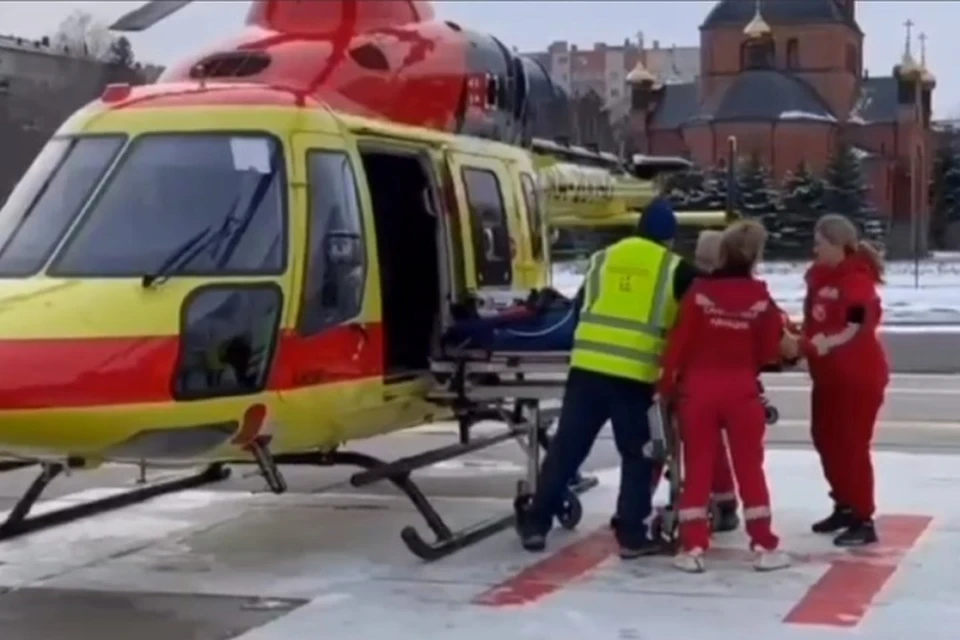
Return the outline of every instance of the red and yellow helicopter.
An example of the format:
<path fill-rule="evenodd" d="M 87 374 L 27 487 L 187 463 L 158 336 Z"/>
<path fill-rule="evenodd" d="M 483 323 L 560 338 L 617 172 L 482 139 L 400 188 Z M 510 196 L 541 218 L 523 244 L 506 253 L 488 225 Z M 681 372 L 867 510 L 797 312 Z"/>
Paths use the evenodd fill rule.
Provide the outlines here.
<path fill-rule="evenodd" d="M 568 122 L 566 97 L 537 62 L 514 54 L 497 39 L 436 18 L 428 1 L 253 1 L 245 29 L 235 38 L 172 66 L 153 86 L 112 85 L 62 125 L 38 156 L 0 211 L 0 452 L 9 467 L 40 463 L 42 472 L 0 529 L 0 539 L 226 477 L 228 463 L 256 462 L 273 492 L 286 490 L 279 464 L 355 465 L 366 469 L 351 480 L 358 486 L 379 480 L 392 481 L 412 499 L 438 538 L 428 544 L 410 527 L 403 538 L 420 557 L 436 558 L 509 525 L 510 516 L 452 533 L 408 477 L 412 470 L 521 435 L 514 427 L 495 437 L 470 439 L 469 424 L 485 414 L 434 398 L 430 359 L 455 303 L 508 296 L 549 285 L 549 227 L 624 224 L 655 194 L 653 184 L 630 175 L 613 156 L 547 141 Z M 29 510 L 51 479 L 69 468 L 93 468 L 103 461 L 210 464 L 201 474 L 140 488 L 90 505 L 28 517 Z M 461 443 L 389 463 L 338 449 L 347 442 L 454 416 L 462 420 Z M 114 30 L 141 31 L 189 3 L 154 0 L 117 21 Z M 687 214 L 684 223 L 722 225 L 724 213 Z"/>

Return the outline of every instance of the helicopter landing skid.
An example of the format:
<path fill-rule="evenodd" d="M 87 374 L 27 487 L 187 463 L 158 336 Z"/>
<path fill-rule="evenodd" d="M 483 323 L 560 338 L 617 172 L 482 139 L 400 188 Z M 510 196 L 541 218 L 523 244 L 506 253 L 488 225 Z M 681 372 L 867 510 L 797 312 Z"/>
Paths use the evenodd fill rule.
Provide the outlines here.
<path fill-rule="evenodd" d="M 387 480 L 405 495 L 425 520 L 435 539 L 429 542 L 411 525 L 401 530 L 401 538 L 412 553 L 425 561 L 435 561 L 487 538 L 515 525 L 518 511 L 516 507 L 508 514 L 491 518 L 459 530 L 453 531 L 410 476 L 415 470 L 512 440 L 521 441 L 527 454 L 528 479 L 519 483 L 518 500 L 534 488 L 539 469 L 540 449 L 549 447 L 549 440 L 537 401 L 518 401 L 511 411 L 494 409 L 458 411 L 461 425 L 482 420 L 498 420 L 509 425 L 504 432 L 481 438 L 472 439 L 389 462 L 359 452 L 318 452 L 282 454 L 274 457 L 277 464 L 333 466 L 348 465 L 364 469 L 350 477 L 350 484 L 356 488 Z M 571 484 L 569 498 L 571 514 L 582 513 L 575 496 L 597 485 L 597 479 L 578 475 Z M 572 528 L 580 518 L 560 515 L 563 525 Z"/>
<path fill-rule="evenodd" d="M 37 464 L 36 462 L 31 460 L 12 459 L 10 460 L 0 460 L 0 473 L 22 469 Z"/>
<path fill-rule="evenodd" d="M 230 476 L 230 470 L 221 463 L 214 463 L 199 472 L 138 487 L 99 499 L 49 511 L 30 517 L 30 511 L 52 481 L 70 468 L 82 467 L 82 461 L 71 460 L 65 463 L 41 463 L 41 471 L 0 525 L 0 540 L 6 540 L 37 531 L 68 523 L 76 520 L 133 505 L 159 496 L 190 489 L 224 480 Z"/>

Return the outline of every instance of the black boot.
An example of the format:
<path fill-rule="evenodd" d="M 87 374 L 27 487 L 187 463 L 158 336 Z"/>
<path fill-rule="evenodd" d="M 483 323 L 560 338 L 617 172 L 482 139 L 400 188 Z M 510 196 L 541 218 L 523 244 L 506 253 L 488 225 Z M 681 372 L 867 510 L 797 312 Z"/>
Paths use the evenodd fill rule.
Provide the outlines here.
<path fill-rule="evenodd" d="M 852 512 L 850 508 L 837 505 L 834 509 L 830 516 L 813 524 L 811 528 L 813 532 L 822 534 L 833 533 L 851 526 L 855 521 Z"/>
<path fill-rule="evenodd" d="M 737 512 L 737 502 L 723 502 L 717 504 L 713 522 L 713 531 L 719 533 L 735 531 L 739 527 L 740 521 Z"/>
<path fill-rule="evenodd" d="M 841 547 L 848 547 L 861 546 L 871 544 L 878 542 L 878 538 L 873 520 L 871 519 L 861 520 L 859 519 L 854 522 L 844 531 L 834 538 L 834 545 Z"/>

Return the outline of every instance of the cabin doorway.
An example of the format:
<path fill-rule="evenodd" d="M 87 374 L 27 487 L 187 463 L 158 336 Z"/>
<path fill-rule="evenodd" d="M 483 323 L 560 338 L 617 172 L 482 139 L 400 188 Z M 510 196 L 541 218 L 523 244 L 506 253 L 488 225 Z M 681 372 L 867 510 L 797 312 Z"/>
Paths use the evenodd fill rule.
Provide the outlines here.
<path fill-rule="evenodd" d="M 368 150 L 360 151 L 372 199 L 379 261 L 384 339 L 384 371 L 389 383 L 406 379 L 428 372 L 431 352 L 440 323 L 441 285 L 439 273 L 438 220 L 432 184 L 425 161 L 419 156 L 400 151 Z"/>

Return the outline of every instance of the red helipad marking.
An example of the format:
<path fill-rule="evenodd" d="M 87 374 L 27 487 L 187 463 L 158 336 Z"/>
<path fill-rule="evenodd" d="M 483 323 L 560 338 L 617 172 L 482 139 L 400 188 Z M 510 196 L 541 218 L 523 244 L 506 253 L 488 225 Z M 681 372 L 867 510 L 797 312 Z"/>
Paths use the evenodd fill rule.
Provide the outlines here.
<path fill-rule="evenodd" d="M 856 626 L 866 614 L 872 602 L 895 572 L 904 556 L 911 550 L 933 519 L 927 516 L 891 515 L 877 518 L 878 533 L 881 542 L 878 546 L 844 554 L 839 554 L 831 560 L 830 568 L 808 591 L 801 601 L 788 613 L 783 622 L 793 624 L 851 627 Z"/>
<path fill-rule="evenodd" d="M 783 623 L 853 627 L 861 621 L 871 603 L 898 567 L 900 561 L 912 548 L 933 519 L 927 516 L 890 515 L 878 517 L 876 521 L 881 542 L 876 546 L 818 554 L 791 554 L 795 564 L 818 563 L 829 564 L 830 568 L 807 592 L 802 599 L 783 619 Z M 531 604 L 557 592 L 591 572 L 616 552 L 617 546 L 609 527 L 604 526 L 582 539 L 563 548 L 477 596 L 472 602 L 476 605 L 498 607 Z M 710 558 L 748 562 L 753 556 L 746 550 L 716 547 L 708 552 Z"/>
<path fill-rule="evenodd" d="M 609 527 L 603 527 L 584 538 L 563 548 L 476 597 L 472 604 L 498 607 L 533 603 L 563 588 L 596 568 L 614 553 L 617 547 Z"/>

